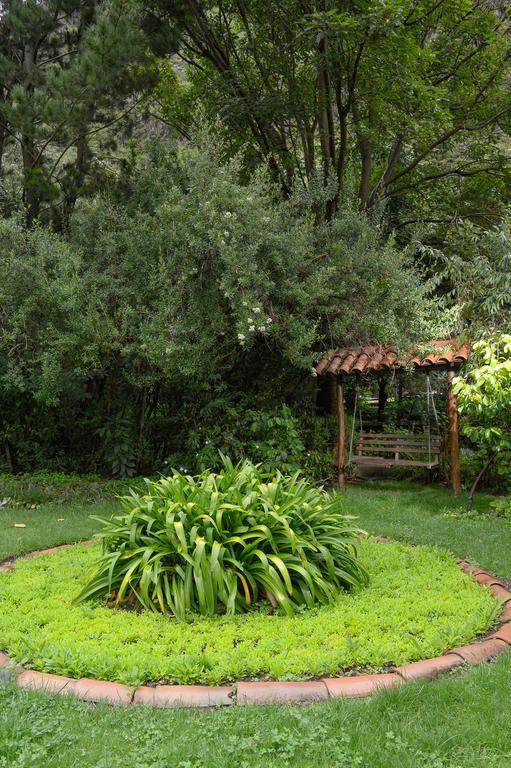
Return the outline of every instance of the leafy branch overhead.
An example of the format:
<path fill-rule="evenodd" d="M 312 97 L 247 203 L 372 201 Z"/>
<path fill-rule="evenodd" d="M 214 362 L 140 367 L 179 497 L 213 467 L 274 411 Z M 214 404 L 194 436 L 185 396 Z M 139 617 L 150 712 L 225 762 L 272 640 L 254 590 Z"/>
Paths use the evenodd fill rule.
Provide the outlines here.
<path fill-rule="evenodd" d="M 355 185 L 361 206 L 369 209 L 384 202 L 396 208 L 395 200 L 411 214 L 434 186 L 449 192 L 449 182 L 502 174 L 503 147 L 496 138 L 508 127 L 510 106 L 507 92 L 511 62 L 509 15 L 505 6 L 462 0 L 427 0 L 386 3 L 355 2 L 346 10 L 333 2 L 267 2 L 259 0 L 242 0 L 238 3 L 184 0 L 178 5 L 185 27 L 179 55 L 189 79 L 189 95 L 184 94 L 185 104 L 200 101 L 207 114 L 221 119 L 231 151 L 241 147 L 249 164 L 264 161 L 285 193 L 289 194 L 298 178 L 307 188 L 318 175 L 336 185 L 323 210 L 331 218 Z M 175 101 L 165 88 L 165 77 L 159 92 L 164 104 Z M 176 4 L 160 0 L 160 7 L 172 15 Z"/>

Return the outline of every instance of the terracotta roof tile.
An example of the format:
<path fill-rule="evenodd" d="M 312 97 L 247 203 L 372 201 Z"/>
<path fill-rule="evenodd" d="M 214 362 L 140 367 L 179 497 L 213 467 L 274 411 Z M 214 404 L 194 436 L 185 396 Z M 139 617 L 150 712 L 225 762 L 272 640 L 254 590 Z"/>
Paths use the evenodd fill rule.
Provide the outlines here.
<path fill-rule="evenodd" d="M 351 373 L 363 374 L 405 367 L 411 363 L 417 368 L 428 369 L 441 369 L 447 367 L 459 367 L 468 361 L 471 346 L 467 343 L 461 343 L 454 339 L 429 341 L 425 346 L 431 348 L 438 348 L 438 354 L 432 351 L 425 357 L 418 356 L 416 348 L 400 360 L 394 347 L 383 345 L 372 345 L 356 348 L 341 348 L 325 354 L 317 364 L 315 368 L 317 374 L 322 376 L 328 374 L 337 375 L 342 374 L 347 375 Z"/>

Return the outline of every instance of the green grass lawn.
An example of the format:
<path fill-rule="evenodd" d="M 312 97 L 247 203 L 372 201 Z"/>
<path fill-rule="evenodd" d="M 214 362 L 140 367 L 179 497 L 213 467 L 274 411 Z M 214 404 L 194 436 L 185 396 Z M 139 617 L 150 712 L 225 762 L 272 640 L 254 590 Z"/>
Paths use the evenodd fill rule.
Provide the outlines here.
<path fill-rule="evenodd" d="M 212 711 L 135 709 L 119 710 L 58 697 L 17 690 L 9 682 L 0 687 L 0 768 L 238 768 L 291 766 L 300 768 L 511 768 L 511 740 L 508 733 L 511 714 L 511 652 L 494 662 L 432 682 L 410 685 L 367 700 L 329 702 L 308 707 L 251 707 Z M 393 483 L 350 488 L 346 493 L 346 508 L 359 516 L 362 527 L 371 532 L 418 543 L 437 544 L 481 564 L 511 580 L 511 522 L 488 518 L 470 519 L 448 517 L 464 503 L 440 488 Z M 114 506 L 107 500 L 89 507 L 77 504 L 68 507 L 43 505 L 34 510 L 0 510 L 0 557 L 56 543 L 89 537 L 96 525 L 87 519 L 87 514 L 107 514 Z M 477 504 L 483 512 L 488 500 L 481 496 Z M 27 529 L 12 529 L 17 521 L 26 523 Z"/>
<path fill-rule="evenodd" d="M 489 496 L 476 495 L 473 516 L 466 516 L 466 493 L 456 498 L 449 490 L 436 486 L 425 486 L 398 481 L 391 483 L 368 483 L 362 486 L 347 487 L 345 507 L 347 511 L 358 516 L 358 524 L 370 533 L 419 544 L 435 544 L 488 569 L 498 576 L 511 579 L 511 520 L 497 518 L 487 519 Z"/>
<path fill-rule="evenodd" d="M 106 500 L 90 506 L 76 502 L 69 505 L 44 504 L 35 509 L 23 508 L 0 508 L 0 561 L 10 556 L 60 544 L 77 542 L 89 538 L 99 525 L 96 521 L 90 520 L 89 515 L 109 516 L 116 510 L 115 502 Z M 24 524 L 26 528 L 16 528 L 14 524 Z"/>

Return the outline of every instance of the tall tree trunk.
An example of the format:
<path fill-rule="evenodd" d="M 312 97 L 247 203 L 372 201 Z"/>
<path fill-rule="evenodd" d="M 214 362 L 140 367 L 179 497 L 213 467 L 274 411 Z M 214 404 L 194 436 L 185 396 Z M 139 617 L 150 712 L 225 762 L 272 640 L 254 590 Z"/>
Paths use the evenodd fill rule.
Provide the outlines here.
<path fill-rule="evenodd" d="M 378 383 L 378 416 L 379 420 L 383 420 L 385 406 L 388 398 L 387 388 L 386 387 L 387 381 L 385 377 L 380 377 Z"/>
<path fill-rule="evenodd" d="M 323 36 L 318 45 L 319 60 L 317 84 L 318 90 L 318 120 L 320 140 L 323 162 L 324 179 L 326 183 L 331 174 L 335 172 L 335 163 L 336 157 L 334 124 L 332 108 L 331 88 L 327 57 L 327 39 Z M 337 201 L 335 197 L 326 203 L 325 216 L 327 220 L 331 219 L 335 214 L 337 206 Z"/>
<path fill-rule="evenodd" d="M 360 206 L 363 210 L 367 208 L 369 197 L 370 181 L 372 166 L 371 152 L 369 139 L 365 138 L 359 142 L 359 147 L 361 162 L 361 172 L 359 188 L 359 196 Z"/>
<path fill-rule="evenodd" d="M 25 208 L 27 225 L 30 227 L 39 215 L 40 205 L 40 192 L 38 188 L 36 154 L 34 143 L 32 139 L 29 135 L 23 134 L 21 144 L 23 171 L 23 200 Z"/>
<path fill-rule="evenodd" d="M 23 198 L 26 214 L 27 225 L 31 226 L 34 221 L 38 216 L 40 207 L 40 193 L 38 188 L 37 167 L 39 163 L 33 137 L 30 132 L 27 131 L 22 134 L 21 141 L 21 145 L 23 172 Z M 26 93 L 32 93 L 34 88 L 33 79 L 33 72 L 35 65 L 35 53 L 34 44 L 31 42 L 26 44 L 24 48 L 23 65 L 24 76 L 23 81 L 23 87 Z"/>
<path fill-rule="evenodd" d="M 361 164 L 359 188 L 359 196 L 360 208 L 364 210 L 368 207 L 370 192 L 370 184 L 372 169 L 372 163 L 371 144 L 369 134 L 373 121 L 372 119 L 371 108 L 369 108 L 368 121 L 368 126 L 364 126 L 361 121 L 356 100 L 352 101 L 352 111 L 358 143 Z"/>
<path fill-rule="evenodd" d="M 0 124 L 0 180 L 2 177 L 3 159 L 5 144 L 7 136 L 6 130 Z"/>
<path fill-rule="evenodd" d="M 75 145 L 76 149 L 76 156 L 71 186 L 66 195 L 63 207 L 63 225 L 65 228 L 73 211 L 81 189 L 85 181 L 89 163 L 89 149 L 86 134 L 86 128 L 91 119 L 84 120 L 84 121 Z"/>
<path fill-rule="evenodd" d="M 13 459 L 10 445 L 7 439 L 4 443 L 4 448 L 5 460 L 8 472 L 14 475 L 15 471 L 15 468 Z"/>
<path fill-rule="evenodd" d="M 346 159 L 348 144 L 348 136 L 347 117 L 345 113 L 340 113 L 339 118 L 339 146 L 337 162 L 337 172 L 338 190 L 336 198 L 336 208 L 338 207 L 340 199 L 342 201 L 344 190 L 344 180 L 346 165 Z"/>

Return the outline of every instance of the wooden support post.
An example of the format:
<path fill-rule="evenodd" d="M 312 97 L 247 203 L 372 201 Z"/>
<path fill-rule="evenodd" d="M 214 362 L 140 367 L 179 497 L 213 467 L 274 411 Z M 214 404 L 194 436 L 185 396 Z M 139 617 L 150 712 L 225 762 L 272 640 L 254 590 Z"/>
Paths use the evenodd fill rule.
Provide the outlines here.
<path fill-rule="evenodd" d="M 386 390 L 387 381 L 385 377 L 381 376 L 378 383 L 378 418 L 381 419 L 383 418 L 385 406 L 388 398 L 387 389 Z"/>
<path fill-rule="evenodd" d="M 339 376 L 337 379 L 337 402 L 338 424 L 338 483 L 340 487 L 344 487 L 346 482 L 345 469 L 345 415 L 344 394 L 343 379 Z"/>
<path fill-rule="evenodd" d="M 460 460 L 458 430 L 458 421 L 457 398 L 452 389 L 452 384 L 455 374 L 454 370 L 448 370 L 448 405 L 449 427 L 449 433 L 451 472 L 451 481 L 453 490 L 455 494 L 459 494 L 461 490 L 461 483 Z"/>
<path fill-rule="evenodd" d="M 328 376 L 326 380 L 328 403 L 328 413 L 334 415 L 337 413 L 337 377 L 332 376 Z"/>
<path fill-rule="evenodd" d="M 398 428 L 400 427 L 401 423 L 402 410 L 403 390 L 404 386 L 403 379 L 403 375 L 398 373 L 397 392 L 397 416 L 396 423 Z"/>

